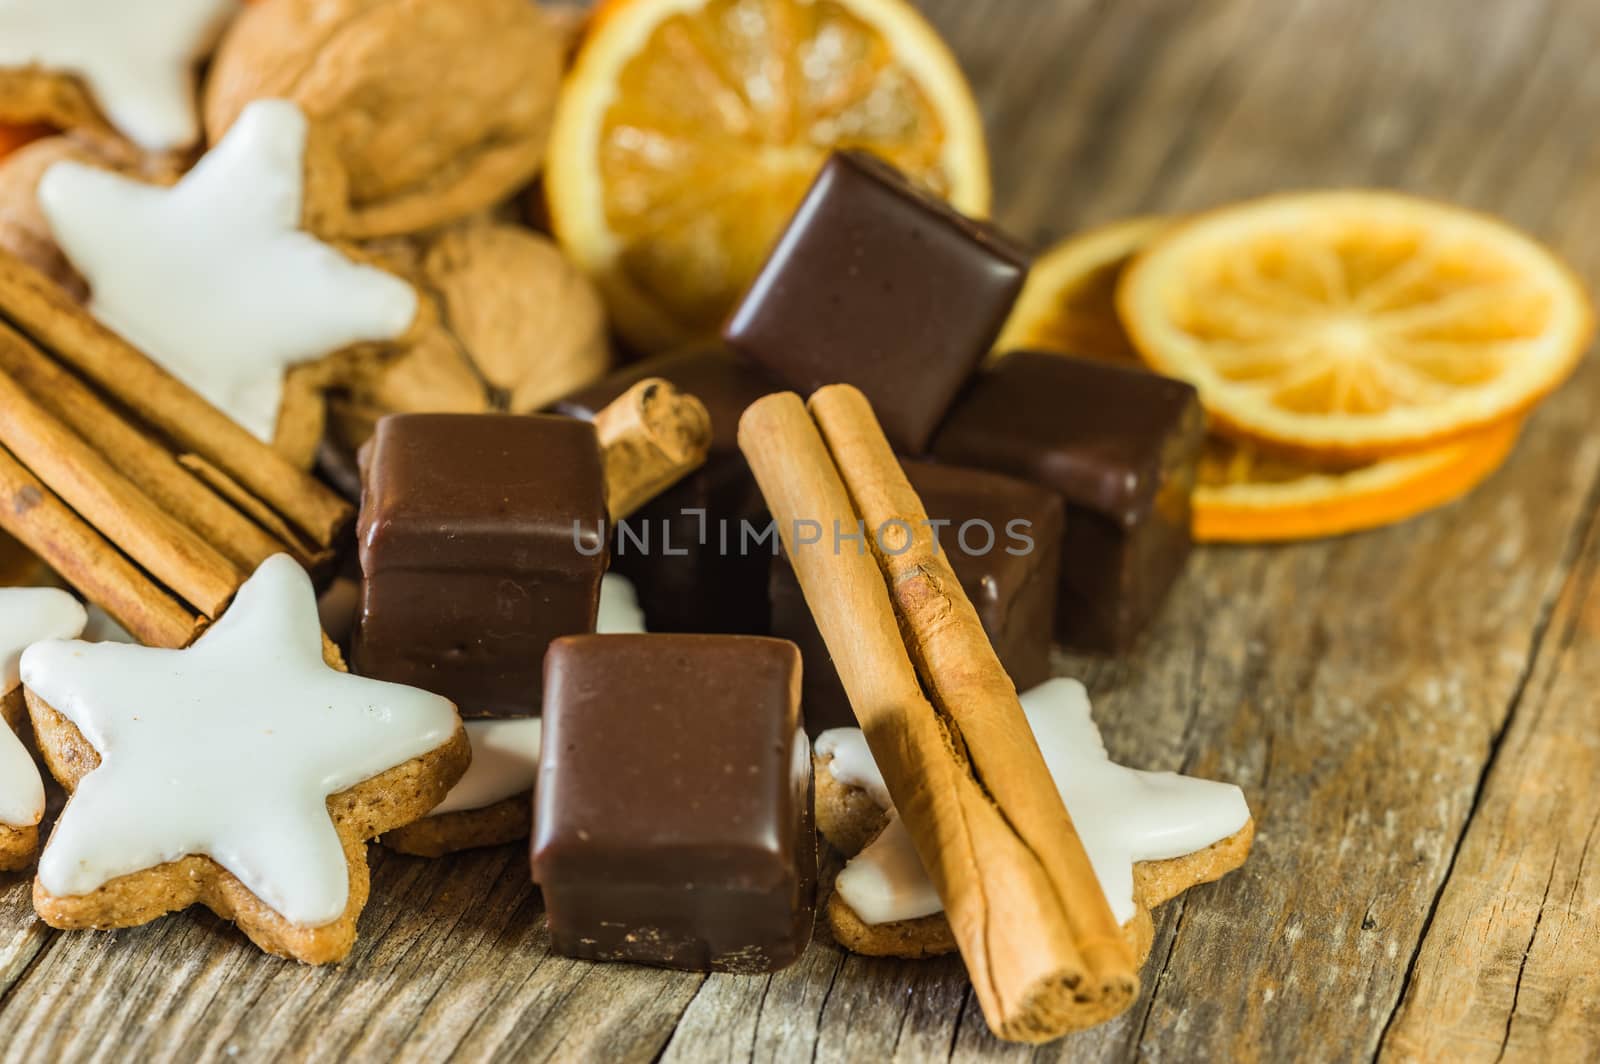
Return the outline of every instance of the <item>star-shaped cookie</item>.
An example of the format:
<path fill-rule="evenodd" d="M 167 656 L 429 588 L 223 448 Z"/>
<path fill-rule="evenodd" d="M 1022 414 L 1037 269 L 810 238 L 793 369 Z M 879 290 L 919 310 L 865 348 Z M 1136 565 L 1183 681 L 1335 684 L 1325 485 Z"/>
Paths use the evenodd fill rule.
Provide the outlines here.
<path fill-rule="evenodd" d="M 119 132 L 147 151 L 158 152 L 188 147 L 199 138 L 199 124 L 195 97 L 196 65 L 215 42 L 228 16 L 239 6 L 237 0 L 162 0 L 142 3 L 131 0 L 0 0 L 0 67 L 40 76 L 63 75 L 79 78 L 102 113 Z M 47 106 L 24 117 L 60 120 L 59 108 Z M 43 95 L 60 90 L 47 87 L 37 90 Z"/>
<path fill-rule="evenodd" d="M 31 862 L 37 848 L 37 828 L 45 808 L 45 794 L 38 770 L 15 729 L 19 729 L 26 715 L 19 675 L 21 653 L 32 643 L 42 640 L 74 638 L 83 632 L 87 619 L 85 609 L 72 595 L 54 588 L 0 588 L 0 871 L 20 868 Z"/>
<path fill-rule="evenodd" d="M 1170 773 L 1131 769 L 1111 761 L 1093 721 L 1086 691 L 1076 680 L 1054 679 L 1021 695 L 1022 705 L 1112 910 L 1141 957 L 1148 951 L 1152 932 L 1149 910 L 1196 884 L 1218 878 L 1244 861 L 1253 835 L 1253 821 L 1241 791 L 1233 785 Z M 854 856 L 839 876 L 827 913 L 837 941 L 856 952 L 924 957 L 956 948 L 938 898 L 924 872 L 907 829 L 887 806 L 887 793 L 859 729 L 837 729 L 818 738 L 818 825 L 831 842 Z"/>
<path fill-rule="evenodd" d="M 316 964 L 346 956 L 369 888 L 365 840 L 421 817 L 444 796 L 466 768 L 471 753 L 453 704 L 433 694 L 340 672 L 326 663 L 314 592 L 307 574 L 285 554 L 265 561 L 221 618 L 189 649 L 175 651 L 114 644 L 37 643 L 23 654 L 21 672 L 39 745 L 53 774 L 73 793 L 40 857 L 33 904 L 44 922 L 59 928 L 131 927 L 197 902 L 230 919 L 263 949 Z"/>
<path fill-rule="evenodd" d="M 259 438 L 274 439 L 288 369 L 360 343 L 390 341 L 407 333 L 420 307 L 414 288 L 396 276 L 355 262 L 301 229 L 307 121 L 295 103 L 266 99 L 251 104 L 224 138 L 174 187 L 164 189 L 71 161 L 54 164 L 39 183 L 38 196 L 59 246 L 91 286 L 90 312 Z"/>

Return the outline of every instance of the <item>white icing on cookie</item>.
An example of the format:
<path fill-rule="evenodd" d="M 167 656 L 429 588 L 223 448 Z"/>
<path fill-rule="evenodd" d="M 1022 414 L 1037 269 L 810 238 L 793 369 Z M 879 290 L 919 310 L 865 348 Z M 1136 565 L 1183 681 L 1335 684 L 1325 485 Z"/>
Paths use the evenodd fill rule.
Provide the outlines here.
<path fill-rule="evenodd" d="M 348 869 L 343 849 L 326 806 L 326 798 L 449 743 L 459 721 L 449 700 L 414 689 L 338 672 L 324 664 L 315 597 L 307 574 L 285 554 L 268 559 L 240 590 L 232 606 L 190 649 L 175 651 L 117 644 L 39 642 L 22 655 L 22 676 L 26 686 L 77 726 L 103 762 L 83 779 L 48 841 L 39 866 L 39 885 L 54 896 L 83 896 L 116 878 L 194 854 L 206 854 L 240 879 L 261 900 L 297 926 L 322 926 L 342 916 L 348 900 Z"/>
<path fill-rule="evenodd" d="M 836 889 L 864 923 L 874 925 L 918 918 L 942 912 L 942 903 L 917 854 L 911 836 L 896 812 L 891 809 L 888 823 L 876 838 L 842 870 L 836 880 Z"/>
<path fill-rule="evenodd" d="M 885 783 L 876 765 L 860 728 L 837 728 L 825 731 L 819 735 L 815 743 L 815 749 L 818 757 L 831 757 L 830 772 L 834 778 L 849 785 L 861 788 L 882 808 L 887 809 L 893 805 Z"/>
<path fill-rule="evenodd" d="M 609 572 L 603 575 L 600 595 L 596 631 L 601 634 L 638 634 L 646 631 L 644 614 L 633 584 L 621 574 Z"/>
<path fill-rule="evenodd" d="M 1169 859 L 1192 854 L 1241 830 L 1251 817 L 1242 792 L 1234 785 L 1163 772 L 1133 770 L 1111 762 L 1092 718 L 1086 690 L 1075 680 L 1053 679 L 1021 695 L 1023 708 L 1117 921 L 1125 923 L 1136 914 L 1132 869 L 1136 862 Z M 867 923 L 883 923 L 929 915 L 942 910 L 904 827 L 896 816 L 886 828 L 838 877 L 837 889 L 853 910 Z M 835 756 L 830 769 L 841 782 L 884 795 L 883 782 L 859 729 L 839 729 L 822 734 L 816 748 L 822 754 L 825 739 Z"/>
<path fill-rule="evenodd" d="M 43 815 L 45 804 L 45 794 L 41 776 L 31 756 L 21 741 L 4 722 L 0 722 L 0 827 L 26 827 L 38 824 Z"/>
<path fill-rule="evenodd" d="M 531 790 L 536 782 L 541 746 L 542 721 L 536 718 L 467 721 L 466 728 L 473 750 L 473 758 L 466 774 L 429 816 L 480 809 Z M 602 582 L 596 631 L 602 634 L 644 633 L 644 621 L 632 583 L 619 574 L 605 573 Z"/>
<path fill-rule="evenodd" d="M 20 682 L 20 660 L 24 650 L 34 642 L 78 638 L 89 620 L 85 608 L 72 594 L 56 588 L 0 588 L 0 696 L 14 690 Z"/>
<path fill-rule="evenodd" d="M 195 101 L 196 65 L 211 48 L 238 0 L 0 0 L 0 67 L 35 66 L 80 77 L 111 124 L 146 151 L 161 151 L 186 147 L 197 141 L 199 132 Z"/>
<path fill-rule="evenodd" d="M 352 262 L 335 249 L 300 230 L 306 119 L 292 101 L 266 100 L 251 103 L 225 137 L 174 188 L 160 188 L 70 161 L 55 163 L 40 181 L 38 195 L 59 245 L 92 287 L 90 310 L 100 320 L 263 441 L 274 437 L 286 369 L 360 342 L 390 340 L 404 334 L 417 312 L 417 297 L 411 286 L 384 271 Z"/>
<path fill-rule="evenodd" d="M 472 747 L 473 756 L 468 771 L 430 816 L 481 809 L 531 790 L 536 780 L 541 747 L 542 722 L 540 718 L 469 720 L 465 725 Z"/>
<path fill-rule="evenodd" d="M 19 664 L 23 651 L 34 641 L 73 638 L 81 633 L 87 620 L 83 606 L 68 592 L 51 588 L 0 588 L 0 696 L 12 693 L 19 685 Z M 21 827 L 36 825 L 44 814 L 45 798 L 43 783 L 31 755 L 7 725 L 0 720 L 0 826 Z"/>

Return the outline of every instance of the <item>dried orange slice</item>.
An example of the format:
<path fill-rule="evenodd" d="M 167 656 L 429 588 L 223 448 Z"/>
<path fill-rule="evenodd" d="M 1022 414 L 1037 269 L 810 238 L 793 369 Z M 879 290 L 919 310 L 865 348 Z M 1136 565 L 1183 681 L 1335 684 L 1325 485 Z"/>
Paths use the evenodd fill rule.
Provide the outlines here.
<path fill-rule="evenodd" d="M 1322 192 L 1274 197 L 1213 211 L 1163 234 L 1128 269 L 1117 291 L 1121 317 L 1141 355 L 1153 368 L 1196 384 L 1216 428 L 1322 460 L 1367 461 L 1437 446 L 1522 414 L 1567 377 L 1588 343 L 1594 320 L 1587 296 L 1572 273 L 1539 243 L 1497 221 L 1462 209 L 1383 192 Z"/>
<path fill-rule="evenodd" d="M 1083 357 L 1138 363 L 1139 356 L 1116 314 L 1116 288 L 1128 263 L 1155 235 L 1174 224 L 1169 219 L 1143 216 L 1091 229 L 1058 243 L 1036 260 L 1021 294 L 994 348 L 998 351 L 1025 349 L 1058 351 Z"/>
<path fill-rule="evenodd" d="M 598 281 L 620 333 L 643 350 L 663 350 L 713 335 L 757 271 L 830 149 L 861 147 L 885 157 L 971 215 L 987 214 L 990 196 L 987 152 L 977 107 L 955 60 L 935 32 L 905 0 L 611 0 L 597 11 L 563 90 L 552 135 L 545 179 L 552 226 L 571 257 Z"/>
<path fill-rule="evenodd" d="M 1198 542 L 1277 542 L 1338 535 L 1398 522 L 1461 497 L 1498 469 L 1513 448 L 1522 425 L 1514 419 L 1436 448 L 1343 470 L 1321 470 L 1299 461 L 1270 457 L 1252 446 L 1214 437 L 1208 440 L 1193 501 L 1193 535 Z"/>
<path fill-rule="evenodd" d="M 1500 465 L 1514 444 L 1519 426 L 1514 419 L 1438 448 L 1369 463 L 1317 464 L 1272 455 L 1257 447 L 1214 435 L 1208 440 L 1193 501 L 1193 535 L 1202 542 L 1277 542 L 1344 534 L 1402 520 L 1463 495 Z M 997 348 L 1053 350 L 1085 357 L 1137 363 L 1139 356 L 1116 314 L 1115 290 L 1126 267 L 1155 237 L 1177 224 L 1161 218 L 1141 218 L 1100 227 L 1063 241 L 1039 258 Z"/>

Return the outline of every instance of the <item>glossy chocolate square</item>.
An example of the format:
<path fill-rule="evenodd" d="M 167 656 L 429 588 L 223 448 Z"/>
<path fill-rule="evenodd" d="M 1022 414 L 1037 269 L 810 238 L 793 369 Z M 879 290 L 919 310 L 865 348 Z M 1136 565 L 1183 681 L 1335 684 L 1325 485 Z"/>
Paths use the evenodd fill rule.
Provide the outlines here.
<path fill-rule="evenodd" d="M 650 634 L 576 636 L 555 641 L 546 659 L 543 744 L 531 856 L 534 880 L 542 887 L 555 949 L 568 956 L 706 971 L 763 972 L 783 967 L 799 956 L 810 938 L 815 904 L 816 856 L 809 747 L 800 724 L 800 653 L 788 642 L 758 637 Z"/>
<path fill-rule="evenodd" d="M 857 386 L 871 402 L 895 450 L 919 455 L 960 389 L 995 340 L 1024 282 L 1029 256 L 989 225 L 967 218 L 911 183 L 886 163 L 862 152 L 841 152 L 828 160 L 758 277 L 724 329 L 725 341 L 805 395 L 824 385 L 843 382 Z"/>
<path fill-rule="evenodd" d="M 1050 653 L 1059 579 L 1063 505 L 1055 493 L 1000 474 L 906 461 L 906 471 L 938 533 L 940 545 L 977 612 L 999 658 L 1020 691 L 1035 686 L 1051 676 Z M 804 657 L 803 705 L 808 731 L 813 737 L 830 728 L 859 726 L 788 559 L 779 557 L 772 564 L 770 591 L 773 635 L 794 641 Z"/>
<path fill-rule="evenodd" d="M 711 414 L 713 433 L 712 451 L 705 465 L 631 516 L 617 532 L 611 567 L 634 582 L 651 631 L 758 634 L 767 631 L 766 573 L 772 549 L 740 549 L 741 521 L 760 531 L 769 522 L 765 503 L 737 443 L 737 423 L 746 406 L 783 387 L 757 365 L 718 347 L 646 358 L 572 394 L 551 406 L 556 412 L 589 419 L 634 384 L 647 377 L 661 377 L 702 400 Z"/>
<path fill-rule="evenodd" d="M 593 631 L 601 578 L 607 566 L 607 520 L 599 445 L 592 426 L 566 417 L 423 414 L 388 417 L 380 422 L 363 462 L 363 498 L 358 530 L 363 583 L 352 653 L 352 667 L 360 674 L 428 689 L 455 701 L 464 717 L 525 716 L 539 712 L 544 650 L 556 636 Z"/>
<path fill-rule="evenodd" d="M 1191 550 L 1190 505 L 1205 430 L 1203 413 L 1193 386 L 1139 369 L 1046 353 L 1012 351 L 976 375 L 938 431 L 931 449 L 936 461 L 1005 473 L 1057 491 L 1066 505 L 1057 631 L 1064 643 L 1083 649 L 1113 652 L 1128 647 L 1152 619 Z"/>

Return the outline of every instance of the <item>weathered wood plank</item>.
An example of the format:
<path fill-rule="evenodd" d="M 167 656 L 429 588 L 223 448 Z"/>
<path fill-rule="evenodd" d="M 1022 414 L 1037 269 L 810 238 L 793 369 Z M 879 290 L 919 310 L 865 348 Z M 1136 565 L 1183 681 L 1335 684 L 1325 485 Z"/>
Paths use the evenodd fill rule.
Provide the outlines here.
<path fill-rule="evenodd" d="M 1383 1044 L 1384 1058 L 1396 1060 L 1491 1060 L 1588 1061 L 1600 1054 L 1600 844 L 1600 725 L 1594 693 L 1600 686 L 1600 523 L 1596 523 L 1513 721 L 1501 746 L 1424 942 L 1401 1007 Z"/>
<path fill-rule="evenodd" d="M 0 873 L 0 997 L 21 978 L 44 946 L 52 932 L 34 916 L 31 901 L 31 876 L 26 873 Z"/>

